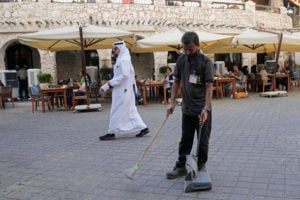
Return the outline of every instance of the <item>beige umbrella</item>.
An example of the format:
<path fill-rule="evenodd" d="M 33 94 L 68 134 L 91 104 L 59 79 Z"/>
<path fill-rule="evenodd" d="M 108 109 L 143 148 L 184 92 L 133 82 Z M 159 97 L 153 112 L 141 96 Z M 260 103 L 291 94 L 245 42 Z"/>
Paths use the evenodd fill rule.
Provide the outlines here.
<path fill-rule="evenodd" d="M 181 38 L 186 31 L 182 29 L 178 28 L 174 28 L 145 38 L 137 41 L 135 46 L 131 48 L 133 52 L 139 53 L 148 52 L 173 51 L 177 51 L 181 50 L 182 47 L 181 42 Z M 196 32 L 199 36 L 200 42 L 200 48 L 203 48 L 212 44 L 217 43 L 223 41 L 231 41 L 232 37 L 232 36 L 218 34 L 200 31 Z"/>
<path fill-rule="evenodd" d="M 275 72 L 276 71 L 278 60 L 280 50 L 281 51 L 290 51 L 288 52 L 296 51 L 300 51 L 300 33 L 295 33 L 291 35 L 274 32 L 262 30 L 256 30 L 250 29 L 245 31 L 238 35 L 234 36 L 231 42 L 223 43 L 216 43 L 207 47 L 203 49 L 204 53 L 259 53 L 263 53 L 276 52 Z"/>
<path fill-rule="evenodd" d="M 82 70 L 86 73 L 86 64 L 84 51 L 87 50 L 104 49 L 108 49 L 112 48 L 112 44 L 116 41 L 120 40 L 124 40 L 129 47 L 135 43 L 135 38 L 133 33 L 123 30 L 106 27 L 102 27 L 90 25 L 88 26 L 75 26 L 65 27 L 32 33 L 21 35 L 18 36 L 19 41 L 23 44 L 43 50 L 51 51 L 74 50 L 81 50 Z M 89 106 L 89 96 L 87 92 L 87 96 L 88 108 Z M 85 80 L 86 86 L 87 88 L 87 80 Z"/>
<path fill-rule="evenodd" d="M 275 52 L 278 48 L 279 39 L 278 34 L 268 32 L 264 32 L 250 29 L 245 31 L 240 34 L 233 37 L 232 41 L 225 43 L 216 43 L 205 48 L 202 50 L 206 53 L 260 53 Z"/>
<path fill-rule="evenodd" d="M 253 30 L 249 29 L 238 35 L 234 36 L 232 41 L 228 41 L 224 43 L 216 43 L 212 45 L 206 47 L 202 50 L 206 53 L 263 53 L 276 52 L 279 48 L 280 37 L 280 33 L 264 31 L 265 30 Z M 282 51 L 300 51 L 300 32 L 298 33 L 294 33 L 290 35 L 286 34 L 282 34 L 280 49 Z"/>
<path fill-rule="evenodd" d="M 108 49 L 112 48 L 112 44 L 116 41 L 120 40 L 124 40 L 129 48 L 135 42 L 134 33 L 123 30 L 113 28 L 96 26 L 92 25 L 86 26 L 72 26 L 42 31 L 21 35 L 18 36 L 19 41 L 23 44 L 37 48 L 42 50 L 51 51 L 74 50 L 81 50 L 83 46 L 83 50 Z M 82 37 L 83 41 L 81 44 L 80 37 L 80 27 L 82 31 Z"/>

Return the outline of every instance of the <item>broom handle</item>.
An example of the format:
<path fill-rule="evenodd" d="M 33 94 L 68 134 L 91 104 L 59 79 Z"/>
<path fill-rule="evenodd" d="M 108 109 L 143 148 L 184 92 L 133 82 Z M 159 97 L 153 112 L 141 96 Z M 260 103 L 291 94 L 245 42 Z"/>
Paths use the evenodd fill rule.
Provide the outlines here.
<path fill-rule="evenodd" d="M 156 132 L 153 136 L 143 152 L 140 156 L 137 162 L 138 163 L 140 163 L 142 161 L 150 147 L 151 146 L 158 135 L 161 129 L 164 125 L 167 120 L 169 115 L 166 115 L 165 119 L 163 121 L 160 125 Z"/>

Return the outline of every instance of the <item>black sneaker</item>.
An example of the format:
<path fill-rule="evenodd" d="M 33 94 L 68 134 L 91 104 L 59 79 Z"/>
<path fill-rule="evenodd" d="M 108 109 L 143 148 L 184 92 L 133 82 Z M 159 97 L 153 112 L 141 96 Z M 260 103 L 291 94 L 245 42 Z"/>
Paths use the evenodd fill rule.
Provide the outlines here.
<path fill-rule="evenodd" d="M 115 138 L 115 134 L 107 134 L 102 136 L 101 137 L 100 135 L 99 140 L 103 141 L 104 140 L 114 140 Z"/>
<path fill-rule="evenodd" d="M 166 178 L 169 179 L 175 179 L 179 177 L 187 175 L 187 171 L 186 167 L 178 168 L 180 167 L 174 167 L 174 169 L 173 170 L 166 173 Z"/>
<path fill-rule="evenodd" d="M 136 137 L 142 137 L 150 132 L 151 131 L 147 128 L 146 128 L 142 130 L 141 130 L 139 134 L 136 135 Z"/>
<path fill-rule="evenodd" d="M 198 166 L 198 171 L 206 172 L 206 164 L 204 163 L 205 164 L 200 164 L 200 166 Z"/>

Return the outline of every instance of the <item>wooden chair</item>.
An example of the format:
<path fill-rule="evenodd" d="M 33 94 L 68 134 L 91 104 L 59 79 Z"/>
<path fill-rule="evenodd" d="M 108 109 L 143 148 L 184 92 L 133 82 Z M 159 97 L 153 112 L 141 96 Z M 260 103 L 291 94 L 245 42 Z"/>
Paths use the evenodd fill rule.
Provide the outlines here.
<path fill-rule="evenodd" d="M 216 82 L 214 82 L 213 85 L 213 92 L 215 93 L 215 97 L 216 99 L 220 98 L 218 97 L 223 98 L 223 89 L 224 91 L 223 83 L 219 83 L 218 87 L 218 91 L 217 92 Z"/>
<path fill-rule="evenodd" d="M 78 102 L 83 102 L 87 104 L 88 103 L 88 99 L 87 95 L 80 96 L 76 96 L 76 91 L 78 90 L 73 90 L 72 99 L 72 109 L 74 109 Z"/>
<path fill-rule="evenodd" d="M 293 77 L 290 77 L 291 89 L 295 86 L 300 88 L 300 82 L 299 73 L 297 72 L 293 72 Z"/>
<path fill-rule="evenodd" d="M 267 82 L 261 79 L 261 75 L 259 74 L 255 74 L 256 86 L 256 92 L 263 91 L 261 92 L 265 92 L 266 91 L 266 87 L 269 87 L 270 90 L 272 84 L 271 82 Z M 261 91 L 260 89 L 261 87 Z"/>
<path fill-rule="evenodd" d="M 251 76 L 248 76 L 247 79 L 247 89 L 253 92 L 256 92 L 256 82 L 255 78 L 253 78 L 255 79 L 251 78 Z"/>
<path fill-rule="evenodd" d="M 0 106 L 1 108 L 5 108 L 5 100 L 10 100 L 10 101 L 12 105 L 13 108 L 14 106 L 13 90 L 13 87 L 10 85 L 6 86 L 2 86 L 1 94 L 0 99 Z"/>
<path fill-rule="evenodd" d="M 32 109 L 32 113 L 34 113 L 34 111 L 37 111 L 37 107 L 39 106 L 39 102 L 43 101 L 42 100 L 40 97 L 39 87 L 35 86 L 31 87 L 30 86 L 29 92 L 30 98 L 31 96 Z M 52 106 L 51 97 L 49 96 L 44 96 L 45 103 L 46 101 L 48 105 L 48 110 L 52 111 L 53 110 Z"/>

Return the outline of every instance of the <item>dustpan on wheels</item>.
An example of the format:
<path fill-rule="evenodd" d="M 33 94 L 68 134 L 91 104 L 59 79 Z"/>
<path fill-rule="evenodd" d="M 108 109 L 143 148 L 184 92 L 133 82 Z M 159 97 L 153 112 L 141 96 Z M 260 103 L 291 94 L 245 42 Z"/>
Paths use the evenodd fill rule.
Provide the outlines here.
<path fill-rule="evenodd" d="M 196 155 L 187 155 L 187 165 L 192 169 L 187 175 L 185 178 L 184 183 L 184 192 L 186 193 L 200 191 L 208 190 L 212 189 L 212 182 L 209 174 L 206 170 L 204 171 L 199 171 L 198 168 L 198 159 L 199 147 L 201 135 L 202 126 L 200 127 L 199 128 L 199 132 L 198 136 L 197 145 Z"/>

